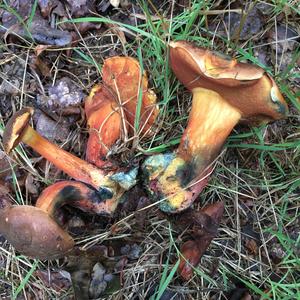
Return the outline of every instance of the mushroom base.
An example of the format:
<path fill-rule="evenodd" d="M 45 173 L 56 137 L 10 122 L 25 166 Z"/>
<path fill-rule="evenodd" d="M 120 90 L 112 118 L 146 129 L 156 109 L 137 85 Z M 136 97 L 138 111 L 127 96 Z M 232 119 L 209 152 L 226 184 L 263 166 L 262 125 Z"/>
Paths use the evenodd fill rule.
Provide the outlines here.
<path fill-rule="evenodd" d="M 210 171 L 210 169 L 205 169 L 201 172 L 199 172 L 196 164 L 192 162 L 187 162 L 175 153 L 168 153 L 166 154 L 161 154 L 150 157 L 143 163 L 143 171 L 146 178 L 147 189 L 151 196 L 155 198 L 154 200 L 159 202 L 159 209 L 167 213 L 177 213 L 189 207 L 207 184 Z"/>

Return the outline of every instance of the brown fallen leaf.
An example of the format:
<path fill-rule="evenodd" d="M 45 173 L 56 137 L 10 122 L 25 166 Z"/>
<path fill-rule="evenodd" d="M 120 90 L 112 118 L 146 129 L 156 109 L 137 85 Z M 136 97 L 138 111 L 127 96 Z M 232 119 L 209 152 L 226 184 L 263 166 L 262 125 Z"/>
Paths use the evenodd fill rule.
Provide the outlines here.
<path fill-rule="evenodd" d="M 37 57 L 41 55 L 45 50 L 51 47 L 50 45 L 37 45 L 34 50 L 35 54 Z"/>
<path fill-rule="evenodd" d="M 41 58 L 38 56 L 33 56 L 30 62 L 30 65 L 36 72 L 44 77 L 46 77 L 50 76 L 50 69 L 46 62 Z"/>
<path fill-rule="evenodd" d="M 180 263 L 178 269 L 179 274 L 184 280 L 188 280 L 192 277 L 193 273 L 193 268 L 198 265 L 202 256 L 203 255 L 213 239 L 217 234 L 217 229 L 220 223 L 223 214 L 224 208 L 224 202 L 218 202 L 207 206 L 199 212 L 195 211 L 190 211 L 188 216 L 190 220 L 187 220 L 193 228 L 193 236 L 194 240 L 189 240 L 184 243 L 181 247 L 181 252 L 182 256 L 180 259 Z M 198 220 L 195 216 L 199 216 Z"/>
<path fill-rule="evenodd" d="M 250 238 L 246 238 L 245 241 L 245 246 L 251 255 L 252 254 L 257 255 L 258 251 L 258 246 L 255 240 Z"/>
<path fill-rule="evenodd" d="M 41 13 L 44 18 L 48 18 L 55 8 L 57 11 L 59 8 L 60 12 L 62 10 L 64 11 L 63 5 L 61 1 L 57 0 L 38 0 L 38 3 Z"/>
<path fill-rule="evenodd" d="M 12 202 L 10 198 L 9 197 L 9 188 L 5 186 L 4 182 L 0 181 L 0 210 L 6 208 L 6 207 L 10 207 L 12 204 Z"/>
<path fill-rule="evenodd" d="M 193 271 L 193 267 L 194 267 L 199 263 L 201 256 L 200 250 L 197 243 L 196 242 L 192 240 L 188 240 L 182 245 L 180 249 L 182 257 L 180 259 L 180 263 L 178 269 L 181 277 L 186 281 L 190 279 L 192 275 Z"/>
<path fill-rule="evenodd" d="M 68 273 L 64 271 L 60 271 L 42 270 L 37 270 L 35 273 L 38 277 L 43 283 L 46 287 L 54 289 L 56 292 L 60 292 L 60 291 L 69 289 L 71 286 L 71 280 Z"/>
<path fill-rule="evenodd" d="M 53 28 L 51 28 L 48 22 L 37 12 L 35 16 L 31 23 L 26 25 L 18 23 L 18 19 L 14 19 L 14 16 L 8 13 L 2 19 L 2 29 L 1 31 L 5 32 L 4 37 L 11 36 L 18 38 L 29 39 L 29 40 L 33 39 L 36 43 L 49 45 L 64 46 L 70 44 L 72 40 L 72 36 L 69 32 Z M 13 23 L 10 21 L 14 20 Z"/>
<path fill-rule="evenodd" d="M 71 15 L 75 17 L 80 17 L 88 15 L 91 12 L 95 11 L 94 2 L 95 1 L 87 0 L 66 0 L 67 3 L 70 8 L 71 12 Z"/>

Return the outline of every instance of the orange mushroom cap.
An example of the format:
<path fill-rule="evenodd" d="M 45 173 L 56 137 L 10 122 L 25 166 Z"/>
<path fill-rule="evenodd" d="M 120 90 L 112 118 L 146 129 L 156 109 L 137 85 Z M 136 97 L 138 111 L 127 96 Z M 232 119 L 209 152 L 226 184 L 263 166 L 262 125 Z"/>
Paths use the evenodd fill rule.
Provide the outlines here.
<path fill-rule="evenodd" d="M 121 131 L 122 120 L 116 100 L 114 92 L 104 85 L 100 84 L 94 86 L 85 101 L 85 111 L 87 119 L 87 123 L 89 128 L 89 136 L 87 144 L 86 155 L 86 160 L 100 168 L 107 167 L 111 169 L 113 167 L 111 162 L 107 162 L 107 153 L 111 148 L 121 137 L 122 129 Z"/>
<path fill-rule="evenodd" d="M 119 57 L 117 56 L 106 59 L 103 66 L 103 82 L 113 90 L 117 96 L 117 99 L 124 108 L 125 113 L 130 126 L 130 130 L 133 131 L 140 90 L 142 93 L 142 102 L 140 114 L 140 128 L 142 133 L 151 134 L 151 129 L 158 115 L 159 110 L 156 101 L 156 96 L 152 90 L 148 89 L 148 80 L 145 72 L 141 73 L 140 65 L 137 60 L 129 57 Z"/>
<path fill-rule="evenodd" d="M 169 43 L 170 49 L 170 65 L 177 78 L 190 90 L 200 87 L 215 91 L 231 105 L 240 111 L 243 120 L 256 123 L 267 122 L 285 117 L 288 111 L 288 107 L 275 82 L 262 68 L 246 63 L 241 63 L 212 51 L 196 46 L 191 43 L 184 41 L 178 41 Z"/>

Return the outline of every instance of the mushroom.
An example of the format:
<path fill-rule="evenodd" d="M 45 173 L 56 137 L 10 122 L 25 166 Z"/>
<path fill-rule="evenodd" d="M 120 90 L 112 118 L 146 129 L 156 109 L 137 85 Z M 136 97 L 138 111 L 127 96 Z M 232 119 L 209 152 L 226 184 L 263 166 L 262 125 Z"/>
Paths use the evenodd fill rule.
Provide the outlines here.
<path fill-rule="evenodd" d="M 86 151 L 86 157 L 87 161 L 100 168 L 106 168 L 115 169 L 113 163 L 107 160 L 107 155 L 109 150 L 121 136 L 122 120 L 120 113 L 118 111 L 118 107 L 116 97 L 113 91 L 103 84 L 98 84 L 93 87 L 89 95 L 85 100 L 85 112 L 89 129 L 89 136 Z"/>
<path fill-rule="evenodd" d="M 103 69 L 102 84 L 98 84 L 93 87 L 89 95 L 85 100 L 85 110 L 89 132 L 86 155 L 87 161 L 101 168 L 110 169 L 117 169 L 113 162 L 107 159 L 107 154 L 114 144 L 120 139 L 127 141 L 128 135 L 128 130 L 132 134 L 135 130 L 136 115 L 140 103 L 140 130 L 144 134 L 150 136 L 153 132 L 153 125 L 158 115 L 158 108 L 156 104 L 156 96 L 152 90 L 148 89 L 148 81 L 145 71 L 142 75 L 140 66 L 137 60 L 129 57 L 121 57 L 117 56 L 109 58 L 104 61 Z M 138 102 L 141 95 L 141 103 Z"/>
<path fill-rule="evenodd" d="M 121 122 L 125 121 L 120 112 L 120 104 L 126 106 L 126 114 L 134 116 L 139 92 L 139 84 L 147 88 L 147 81 L 145 73 L 142 77 L 139 66 L 135 59 L 118 57 L 114 59 L 109 59 L 104 65 L 106 70 L 103 77 L 104 83 L 95 86 L 85 101 L 85 111 L 90 134 L 87 147 L 87 162 L 82 160 L 53 144 L 38 134 L 29 124 L 33 112 L 33 108 L 23 108 L 11 117 L 4 131 L 3 142 L 5 151 L 9 153 L 22 141 L 77 181 L 63 181 L 52 185 L 44 190 L 36 203 L 36 207 L 26 206 L 13 206 L 0 212 L 1 218 L 0 230 L 6 237 L 19 251 L 30 256 L 42 259 L 51 259 L 62 256 L 72 248 L 74 243 L 72 238 L 56 223 L 55 213 L 59 207 L 66 204 L 74 206 L 86 212 L 101 214 L 112 214 L 123 195 L 124 191 L 128 190 L 136 183 L 137 167 L 126 173 L 121 171 L 113 172 L 110 164 L 106 159 L 108 151 L 121 136 Z M 155 104 L 156 97 L 153 92 L 142 89 L 142 96 L 141 111 L 148 113 L 145 127 L 149 130 L 157 115 L 150 115 L 148 106 Z M 114 75 L 117 79 L 116 89 L 108 85 L 112 79 Z M 132 84 L 119 84 L 119 79 L 125 78 Z M 129 123 L 133 128 L 135 120 L 129 117 Z M 125 65 L 123 69 L 118 68 L 118 64 Z M 125 122 L 125 131 L 129 125 Z M 110 167 L 110 172 L 103 170 Z M 157 106 L 153 108 L 157 113 Z M 49 235 L 46 229 L 49 228 Z M 126 72 L 125 76 L 122 72 Z"/>
<path fill-rule="evenodd" d="M 4 150 L 9 153 L 21 142 L 22 142 L 28 145 L 41 155 L 51 162 L 58 168 L 66 173 L 78 181 L 86 183 L 97 189 L 102 196 L 102 198 L 118 202 L 124 191 L 124 187 L 128 189 L 136 183 L 135 176 L 137 170 L 131 170 L 127 173 L 121 172 L 115 174 L 111 173 L 105 174 L 104 171 L 89 163 L 71 154 L 48 141 L 36 132 L 29 124 L 30 118 L 33 113 L 33 108 L 23 108 L 11 117 L 6 126 L 3 137 Z M 125 180 L 131 180 L 129 181 L 125 182 Z"/>
<path fill-rule="evenodd" d="M 110 213 L 115 207 L 109 207 L 108 202 L 102 200 L 99 192 L 93 188 L 81 182 L 69 181 L 62 181 L 52 185 L 45 189 L 38 199 L 35 207 L 27 205 L 18 205 L 7 207 L 0 211 L 0 231 L 15 248 L 18 251 L 28 256 L 43 260 L 51 260 L 65 256 L 74 247 L 74 240 L 57 222 L 57 212 L 63 205 L 72 205 L 86 212 Z"/>
<path fill-rule="evenodd" d="M 241 63 L 205 49 L 197 47 L 187 42 L 170 42 L 170 65 L 177 78 L 192 92 L 193 96 L 192 106 L 187 127 L 184 132 L 179 147 L 175 153 L 162 155 L 147 159 L 144 164 L 144 169 L 149 181 L 150 191 L 159 202 L 161 210 L 170 213 L 175 213 L 183 210 L 190 206 L 206 184 L 208 175 L 211 171 L 211 165 L 218 155 L 226 139 L 235 125 L 240 121 L 255 125 L 265 123 L 285 117 L 288 111 L 287 105 L 273 79 L 261 68 L 245 63 Z"/>
<path fill-rule="evenodd" d="M 156 94 L 150 89 L 148 89 L 148 80 L 146 72 L 141 73 L 141 68 L 138 61 L 136 59 L 129 57 L 122 57 L 117 56 L 106 59 L 102 69 L 103 73 L 103 77 L 102 78 L 105 85 L 111 88 L 115 92 L 118 101 L 124 110 L 129 127 L 129 131 L 137 133 L 136 129 L 142 133 L 149 136 L 154 132 L 152 127 L 157 118 L 159 111 L 156 101 Z M 136 114 L 139 112 L 140 120 L 139 124 L 135 124 L 136 120 Z M 139 98 L 141 95 L 141 103 L 139 103 Z M 135 125 L 140 125 L 137 129 Z M 139 104 L 140 106 L 140 113 L 139 110 Z"/>
<path fill-rule="evenodd" d="M 84 182 L 98 188 L 102 185 L 105 178 L 103 171 L 71 154 L 48 141 L 40 135 L 29 125 L 30 119 L 34 112 L 32 108 L 24 108 L 12 115 L 7 124 L 3 136 L 3 143 L 5 152 L 9 154 L 21 141 L 32 148 L 38 153 L 54 164 L 58 168 L 77 180 Z"/>

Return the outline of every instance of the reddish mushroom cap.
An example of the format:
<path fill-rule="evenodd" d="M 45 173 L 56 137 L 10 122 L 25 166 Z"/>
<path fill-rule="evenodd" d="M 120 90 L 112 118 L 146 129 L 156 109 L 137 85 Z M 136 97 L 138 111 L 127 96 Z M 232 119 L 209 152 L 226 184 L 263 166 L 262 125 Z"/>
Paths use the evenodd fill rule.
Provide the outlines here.
<path fill-rule="evenodd" d="M 154 92 L 148 88 L 148 80 L 145 72 L 141 73 L 140 65 L 137 60 L 129 57 L 119 57 L 117 56 L 106 59 L 103 68 L 103 82 L 113 90 L 117 96 L 120 103 L 125 108 L 124 110 L 128 121 L 132 129 L 134 125 L 140 89 L 142 93 L 142 102 L 140 116 L 140 127 L 142 132 L 149 134 L 151 133 L 151 129 L 158 115 L 159 110 L 156 104 L 156 96 Z"/>
<path fill-rule="evenodd" d="M 109 88 L 102 84 L 98 84 L 92 88 L 90 94 L 85 101 L 85 111 L 87 118 L 87 122 L 89 129 L 89 136 L 87 144 L 86 157 L 87 161 L 95 165 L 100 168 L 107 167 L 112 168 L 112 163 L 107 161 L 107 153 L 111 148 L 121 137 L 122 129 L 121 131 L 122 124 L 122 120 L 114 93 Z"/>

